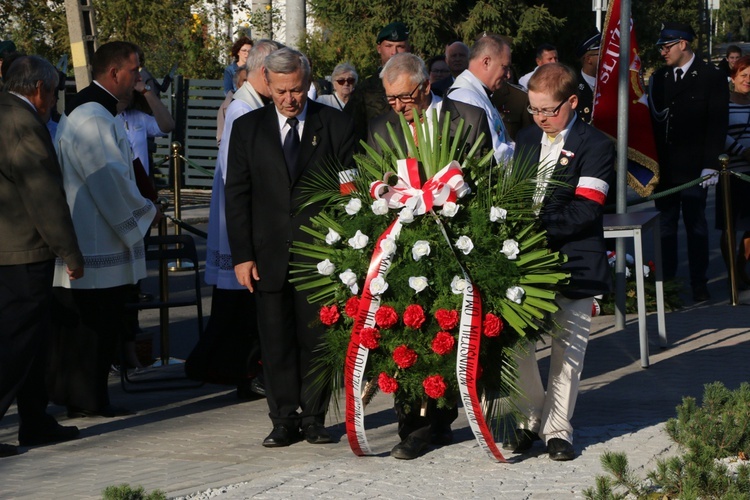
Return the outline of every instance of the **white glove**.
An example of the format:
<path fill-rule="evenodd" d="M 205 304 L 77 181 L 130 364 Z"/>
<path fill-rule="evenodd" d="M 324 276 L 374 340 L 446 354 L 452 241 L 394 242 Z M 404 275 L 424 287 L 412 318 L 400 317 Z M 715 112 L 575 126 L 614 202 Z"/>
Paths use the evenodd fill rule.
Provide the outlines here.
<path fill-rule="evenodd" d="M 701 178 L 709 175 L 712 176 L 700 183 L 701 187 L 706 188 L 717 184 L 719 178 L 718 171 L 714 169 L 702 169 L 701 174 Z"/>

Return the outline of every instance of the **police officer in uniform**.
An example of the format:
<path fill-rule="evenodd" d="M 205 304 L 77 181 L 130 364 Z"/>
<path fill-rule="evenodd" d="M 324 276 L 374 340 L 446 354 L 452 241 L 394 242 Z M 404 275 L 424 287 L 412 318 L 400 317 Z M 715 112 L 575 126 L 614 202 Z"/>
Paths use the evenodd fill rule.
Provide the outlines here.
<path fill-rule="evenodd" d="M 391 109 L 385 97 L 385 91 L 379 74 L 383 66 L 394 54 L 406 52 L 410 52 L 409 38 L 409 32 L 405 24 L 401 22 L 392 22 L 383 28 L 379 33 L 376 40 L 378 53 L 381 59 L 381 65 L 375 73 L 358 83 L 343 111 L 353 117 L 356 139 L 366 140 L 368 133 L 368 125 L 372 119 L 385 113 Z"/>
<path fill-rule="evenodd" d="M 594 99 L 594 94 L 599 58 L 599 51 L 601 40 L 601 33 L 597 30 L 577 47 L 576 54 L 581 63 L 581 70 L 578 76 L 578 92 L 579 102 L 577 110 L 578 116 L 586 123 L 591 123 Z"/>
<path fill-rule="evenodd" d="M 658 45 L 666 64 L 652 74 L 649 85 L 649 102 L 660 169 L 659 191 L 664 191 L 700 177 L 717 174 L 718 162 L 717 157 L 723 152 L 728 123 L 728 89 L 725 74 L 693 53 L 691 46 L 695 33 L 690 25 L 674 22 L 663 23 Z M 707 276 L 709 244 L 707 223 L 705 213 L 708 186 L 718 183 L 718 175 L 713 175 L 699 184 L 659 199 L 655 202 L 660 214 L 663 271 L 665 280 L 674 278 L 677 270 L 677 227 L 681 212 L 687 236 L 690 281 L 694 302 L 708 301 Z"/>

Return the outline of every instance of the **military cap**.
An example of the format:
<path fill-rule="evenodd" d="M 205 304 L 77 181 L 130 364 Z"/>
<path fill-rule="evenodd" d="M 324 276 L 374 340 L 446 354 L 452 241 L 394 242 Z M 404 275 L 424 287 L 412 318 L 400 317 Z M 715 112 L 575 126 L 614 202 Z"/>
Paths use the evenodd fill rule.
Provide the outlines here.
<path fill-rule="evenodd" d="M 589 34 L 589 35 L 576 49 L 576 57 L 580 58 L 584 55 L 589 51 L 594 50 L 598 50 L 600 46 L 601 42 L 601 33 L 597 30 Z"/>
<path fill-rule="evenodd" d="M 404 41 L 408 40 L 409 31 L 405 24 L 398 22 L 392 22 L 383 28 L 379 33 L 377 37 L 377 43 L 380 44 L 383 40 L 394 41 Z"/>
<path fill-rule="evenodd" d="M 655 45 L 660 46 L 678 40 L 685 40 L 690 42 L 695 38 L 695 33 L 692 27 L 687 24 L 675 22 L 665 22 L 667 23 L 662 23 L 661 28 L 660 36 Z"/>

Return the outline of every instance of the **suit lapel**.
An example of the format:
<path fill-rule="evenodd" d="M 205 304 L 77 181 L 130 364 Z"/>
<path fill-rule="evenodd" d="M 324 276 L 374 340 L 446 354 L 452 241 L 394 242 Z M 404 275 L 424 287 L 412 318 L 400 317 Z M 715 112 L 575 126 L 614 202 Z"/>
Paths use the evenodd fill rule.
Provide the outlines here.
<path fill-rule="evenodd" d="M 296 178 L 290 180 L 295 184 L 314 159 L 316 149 L 321 140 L 321 132 L 323 124 L 317 109 L 309 100 L 308 105 L 307 114 L 301 139 L 300 149 L 297 163 L 296 174 Z"/>
<path fill-rule="evenodd" d="M 269 125 L 259 129 L 259 144 L 262 144 L 268 158 L 268 165 L 276 171 L 278 175 L 284 175 L 285 178 L 289 178 L 288 172 L 281 143 L 281 136 L 275 107 L 273 105 L 262 108 L 266 115 L 265 119 L 260 121 Z"/>

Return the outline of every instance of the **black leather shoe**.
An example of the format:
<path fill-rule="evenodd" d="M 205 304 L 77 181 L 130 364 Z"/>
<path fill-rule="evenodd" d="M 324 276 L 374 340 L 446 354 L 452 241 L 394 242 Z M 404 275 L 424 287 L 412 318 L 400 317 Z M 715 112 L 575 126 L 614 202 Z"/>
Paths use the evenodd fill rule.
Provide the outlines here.
<path fill-rule="evenodd" d="M 19 430 L 19 444 L 24 447 L 33 446 L 39 446 L 59 442 L 68 441 L 77 438 L 80 433 L 78 428 L 74 426 L 63 426 L 55 423 L 55 425 L 40 429 L 28 430 L 23 428 Z"/>
<path fill-rule="evenodd" d="M 322 424 L 317 423 L 313 423 L 306 426 L 303 430 L 304 437 L 307 442 L 313 444 L 320 444 L 331 443 L 332 439 L 330 435 L 326 429 Z"/>
<path fill-rule="evenodd" d="M 78 418 L 97 417 L 112 418 L 122 416 L 132 415 L 135 413 L 128 409 L 111 405 L 109 405 L 101 409 L 94 411 L 81 409 L 73 407 L 68 407 L 67 412 L 67 416 L 70 418 Z"/>
<path fill-rule="evenodd" d="M 17 447 L 13 445 L 0 443 L 0 458 L 13 456 L 18 455 L 18 451 Z"/>
<path fill-rule="evenodd" d="M 701 302 L 706 301 L 710 299 L 710 295 L 706 286 L 697 286 L 693 288 L 693 301 L 697 303 L 697 302 Z"/>
<path fill-rule="evenodd" d="M 516 441 L 515 445 L 512 449 L 513 453 L 521 453 L 527 451 L 532 448 L 534 442 L 541 439 L 538 434 L 529 430 L 525 429 L 516 429 Z"/>
<path fill-rule="evenodd" d="M 397 459 L 410 460 L 418 458 L 426 448 L 428 443 L 421 439 L 411 436 L 407 436 L 407 438 L 403 440 L 392 449 L 391 456 Z"/>
<path fill-rule="evenodd" d="M 257 395 L 265 397 L 266 393 L 264 385 L 264 377 L 261 371 L 250 383 L 250 390 Z"/>
<path fill-rule="evenodd" d="M 547 444 L 547 450 L 551 460 L 560 461 L 567 461 L 575 459 L 575 453 L 572 444 L 565 440 L 558 438 L 551 438 Z"/>
<path fill-rule="evenodd" d="M 286 447 L 300 440 L 299 432 L 296 428 L 294 429 L 282 424 L 279 424 L 274 426 L 272 431 L 264 440 L 262 444 L 265 447 Z"/>

